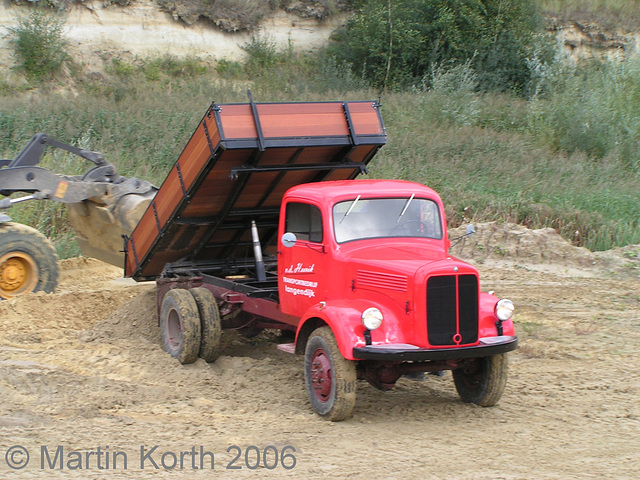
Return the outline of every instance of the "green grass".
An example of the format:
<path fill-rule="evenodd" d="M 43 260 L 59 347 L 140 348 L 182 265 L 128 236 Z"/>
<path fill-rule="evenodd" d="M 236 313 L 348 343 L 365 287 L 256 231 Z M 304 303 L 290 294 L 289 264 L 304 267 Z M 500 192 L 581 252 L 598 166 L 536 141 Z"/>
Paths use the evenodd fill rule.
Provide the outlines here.
<path fill-rule="evenodd" d="M 572 242 L 595 250 L 640 243 L 640 159 L 633 112 L 640 111 L 640 100 L 635 101 L 635 65 L 624 65 L 629 76 L 610 65 L 589 66 L 579 72 L 560 69 L 548 71 L 534 102 L 506 94 L 475 94 L 473 73 L 462 68 L 452 72 L 441 72 L 434 89 L 392 93 L 382 96 L 383 114 L 390 140 L 370 165 L 371 176 L 416 180 L 431 186 L 444 198 L 451 227 L 467 221 L 511 221 L 535 228 L 551 226 Z M 210 103 L 247 102 L 246 89 L 251 88 L 256 102 L 348 100 L 376 99 L 377 93 L 363 88 L 361 81 L 327 58 L 272 51 L 268 44 L 255 45 L 254 57 L 247 63 L 223 62 L 217 69 L 200 65 L 197 61 L 166 58 L 111 61 L 105 80 L 75 79 L 71 95 L 68 88 L 28 91 L 22 86 L 0 90 L 0 158 L 13 158 L 35 132 L 45 132 L 61 141 L 102 152 L 107 160 L 117 165 L 120 173 L 161 183 Z M 11 209 L 10 214 L 17 220 L 36 227 L 54 238 L 61 257 L 76 254 L 63 208 L 51 202 L 27 202 Z M 583 116 L 602 110 L 610 113 L 604 136 L 617 129 L 616 118 L 626 125 L 629 135 L 622 135 L 596 155 L 582 139 L 566 127 L 584 120 Z M 43 165 L 59 173 L 75 174 L 84 169 L 81 161 L 63 154 L 48 155 Z M 623 90 L 629 95 L 624 102 L 614 93 Z M 551 134 L 556 131 L 570 139 L 561 141 Z M 585 107 L 571 109 L 572 103 Z M 261 61 L 270 68 L 260 68 Z"/>
<path fill-rule="evenodd" d="M 398 94 L 385 99 L 383 112 L 391 140 L 372 164 L 372 174 L 377 177 L 393 177 L 417 181 L 430 185 L 440 193 L 446 205 L 449 224 L 455 226 L 465 221 L 497 220 L 515 222 L 531 228 L 552 227 L 575 244 L 598 250 L 629 244 L 640 243 L 640 198 L 638 174 L 628 169 L 623 162 L 612 157 L 598 163 L 583 152 L 567 153 L 554 151 L 546 146 L 537 144 L 521 123 L 502 116 L 504 103 L 510 103 L 509 116 L 515 117 L 518 110 L 526 117 L 528 106 L 523 100 L 488 96 L 479 99 L 478 116 L 486 119 L 487 126 L 456 125 L 433 120 L 429 106 L 432 100 L 439 106 L 442 100 L 429 93 L 422 102 L 413 94 Z"/>

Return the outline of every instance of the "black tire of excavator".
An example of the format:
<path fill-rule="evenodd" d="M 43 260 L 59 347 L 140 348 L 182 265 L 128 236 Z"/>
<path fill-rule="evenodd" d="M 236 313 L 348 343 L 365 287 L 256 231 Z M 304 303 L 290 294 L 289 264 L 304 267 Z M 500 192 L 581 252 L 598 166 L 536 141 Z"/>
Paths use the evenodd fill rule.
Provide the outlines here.
<path fill-rule="evenodd" d="M 53 292 L 57 286 L 58 276 L 57 253 L 48 239 L 34 228 L 22 224 L 11 222 L 0 223 L 0 299 L 8 299 L 28 293 L 42 291 L 48 293 Z"/>

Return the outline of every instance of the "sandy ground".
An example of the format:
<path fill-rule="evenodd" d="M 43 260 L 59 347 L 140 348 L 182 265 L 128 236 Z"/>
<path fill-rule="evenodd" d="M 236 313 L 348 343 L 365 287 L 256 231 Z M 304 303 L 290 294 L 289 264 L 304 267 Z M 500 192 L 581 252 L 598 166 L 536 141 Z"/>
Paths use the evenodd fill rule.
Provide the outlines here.
<path fill-rule="evenodd" d="M 337 424 L 321 420 L 310 410 L 304 386 L 301 358 L 276 350 L 277 336 L 264 334 L 250 341 L 226 331 L 224 355 L 213 365 L 201 361 L 183 367 L 161 350 L 157 328 L 154 284 L 133 284 L 121 279 L 119 269 L 89 259 L 72 259 L 61 262 L 61 284 L 55 295 L 36 294 L 0 303 L 0 478 L 70 478 L 93 479 L 221 478 L 488 479 L 632 479 L 640 472 L 640 280 L 635 263 L 600 265 L 584 261 L 585 252 L 576 249 L 576 258 L 532 261 L 523 250 L 517 257 L 503 237 L 500 249 L 475 246 L 465 254 L 480 268 L 483 289 L 514 300 L 518 308 L 515 318 L 522 346 L 510 356 L 510 379 L 499 406 L 484 409 L 459 401 L 449 372 L 445 377 L 429 376 L 422 382 L 401 379 L 393 392 L 379 392 L 363 382 L 358 384 L 358 401 L 352 418 Z M 272 466 L 278 451 L 278 466 L 254 468 L 257 451 Z M 27 454 L 14 447 L 26 448 L 30 460 L 24 469 L 14 471 L 9 465 L 22 466 Z M 638 249 L 619 255 L 619 259 L 634 259 Z M 214 453 L 214 472 L 209 471 L 211 458 L 206 452 Z M 537 237 L 556 238 L 542 231 Z"/>

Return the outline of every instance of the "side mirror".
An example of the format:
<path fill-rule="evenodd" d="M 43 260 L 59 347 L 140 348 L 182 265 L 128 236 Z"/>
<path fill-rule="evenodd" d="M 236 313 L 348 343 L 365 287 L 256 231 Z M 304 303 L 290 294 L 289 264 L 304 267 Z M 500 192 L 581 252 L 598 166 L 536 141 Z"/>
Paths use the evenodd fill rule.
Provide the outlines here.
<path fill-rule="evenodd" d="M 284 247 L 288 248 L 292 247 L 296 244 L 297 240 L 297 238 L 295 234 L 290 232 L 286 232 L 281 238 L 281 242 Z"/>
<path fill-rule="evenodd" d="M 476 232 L 474 227 L 473 224 L 469 224 L 466 228 L 466 236 L 470 236 L 474 234 Z"/>
<path fill-rule="evenodd" d="M 466 228 L 466 232 L 465 234 L 450 240 L 452 241 L 448 243 L 450 243 L 448 248 L 451 248 L 458 244 L 463 238 L 469 237 L 475 233 L 475 229 L 473 225 L 469 224 Z M 451 245 L 451 242 L 455 242 L 453 243 Z"/>

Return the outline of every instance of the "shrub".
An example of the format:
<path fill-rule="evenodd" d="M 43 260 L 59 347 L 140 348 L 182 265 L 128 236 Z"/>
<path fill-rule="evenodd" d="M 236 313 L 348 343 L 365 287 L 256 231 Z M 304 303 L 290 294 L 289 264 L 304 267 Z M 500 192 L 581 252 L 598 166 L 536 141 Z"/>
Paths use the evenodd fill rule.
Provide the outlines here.
<path fill-rule="evenodd" d="M 67 43 L 63 34 L 63 28 L 65 20 L 61 17 L 36 9 L 26 16 L 17 16 L 17 26 L 8 28 L 8 35 L 14 49 L 14 55 L 18 64 L 18 68 L 22 70 L 29 79 L 42 80 L 50 77 L 59 72 L 64 62 L 70 58 L 66 50 Z"/>
<path fill-rule="evenodd" d="M 449 62 L 462 63 L 470 59 L 478 73 L 479 88 L 498 90 L 523 89 L 528 79 L 528 71 L 525 59 L 533 46 L 535 35 L 541 28 L 533 0 L 488 0 L 483 2 L 472 0 L 363 0 L 358 2 L 355 16 L 341 29 L 334 34 L 331 52 L 340 61 L 349 62 L 356 74 L 361 74 L 377 87 L 396 89 L 419 82 L 424 76 L 430 74 L 434 66 Z"/>
<path fill-rule="evenodd" d="M 533 135 L 557 150 L 568 152 L 583 151 L 595 160 L 607 161 L 608 157 L 620 158 L 632 172 L 640 173 L 640 122 L 637 113 L 640 108 L 640 59 L 631 58 L 625 61 L 596 61 L 582 65 L 558 64 L 553 67 L 542 70 L 538 88 L 539 94 L 530 101 L 529 128 Z"/>
<path fill-rule="evenodd" d="M 440 65 L 434 68 L 433 74 L 424 78 L 422 84 L 422 94 L 419 98 L 424 107 L 425 115 L 440 124 L 445 125 L 469 126 L 478 124 L 480 116 L 480 96 L 476 93 L 478 85 L 478 75 L 467 60 L 464 64 L 454 65 Z"/>
<path fill-rule="evenodd" d="M 275 42 L 267 38 L 258 36 L 252 36 L 249 42 L 240 47 L 246 52 L 245 70 L 249 77 L 253 77 L 261 74 L 268 70 L 273 69 L 277 63 L 281 63 L 285 54 L 278 52 Z M 292 50 L 288 51 L 291 55 Z"/>
<path fill-rule="evenodd" d="M 325 50 L 316 51 L 312 54 L 307 54 L 295 52 L 291 43 L 286 47 L 280 50 L 272 40 L 254 35 L 251 40 L 241 47 L 246 53 L 243 63 L 223 61 L 219 62 L 217 70 L 223 78 L 237 80 L 247 78 L 254 83 L 253 89 L 256 93 L 262 90 L 271 91 L 280 91 L 290 93 L 312 92 L 325 93 L 329 91 L 342 92 L 361 89 L 366 87 L 366 82 L 353 73 L 348 64 L 337 60 L 334 55 L 328 55 Z"/>
<path fill-rule="evenodd" d="M 208 68 L 195 57 L 190 56 L 183 58 L 176 57 L 172 55 L 167 54 L 159 57 L 134 58 L 130 61 L 125 60 L 118 56 L 111 59 L 111 63 L 106 65 L 106 71 L 124 80 L 139 74 L 143 75 L 147 80 L 156 81 L 171 79 L 194 77 L 205 74 Z"/>
<path fill-rule="evenodd" d="M 106 71 L 120 77 L 125 78 L 130 76 L 135 73 L 135 68 L 132 64 L 127 62 L 118 56 L 118 57 L 111 59 L 111 64 L 106 66 Z"/>

